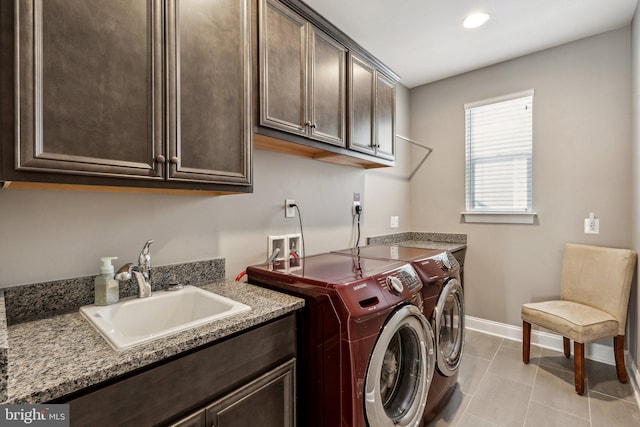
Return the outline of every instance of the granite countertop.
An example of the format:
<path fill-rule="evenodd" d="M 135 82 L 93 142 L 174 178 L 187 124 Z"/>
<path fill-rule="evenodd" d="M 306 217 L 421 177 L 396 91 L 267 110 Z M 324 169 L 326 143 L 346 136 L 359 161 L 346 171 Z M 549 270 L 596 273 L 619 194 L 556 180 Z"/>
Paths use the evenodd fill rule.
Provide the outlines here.
<path fill-rule="evenodd" d="M 382 244 L 391 245 L 408 246 L 420 248 L 446 250 L 452 252 L 466 248 L 467 236 L 463 234 L 441 233 L 419 232 L 403 232 L 399 233 L 368 237 L 367 242 L 370 245 Z"/>
<path fill-rule="evenodd" d="M 304 306 L 304 300 L 244 283 L 227 280 L 197 286 L 207 290 L 249 305 L 253 310 L 229 318 L 217 321 L 124 350 L 114 350 L 107 342 L 78 311 L 11 325 L 6 330 L 8 337 L 7 397 L 2 403 L 39 403 L 54 399 L 95 384 L 108 380 L 189 350 L 196 348 L 294 311 Z"/>
<path fill-rule="evenodd" d="M 450 252 L 454 252 L 458 250 L 466 248 L 466 243 L 456 243 L 436 241 L 409 240 L 408 240 L 397 243 L 397 245 L 428 249 L 433 249 L 446 250 Z"/>

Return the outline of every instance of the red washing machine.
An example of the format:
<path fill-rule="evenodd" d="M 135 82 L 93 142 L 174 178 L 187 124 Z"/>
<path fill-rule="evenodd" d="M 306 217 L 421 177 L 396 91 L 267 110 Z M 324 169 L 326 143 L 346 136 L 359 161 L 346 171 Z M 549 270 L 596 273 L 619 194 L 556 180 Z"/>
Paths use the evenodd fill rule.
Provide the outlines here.
<path fill-rule="evenodd" d="M 250 283 L 305 298 L 305 306 L 298 315 L 297 328 L 298 359 L 297 364 L 298 426 L 348 427 L 417 426 L 422 425 L 426 398 L 435 367 L 435 339 L 431 327 L 422 313 L 422 284 L 417 273 L 410 264 L 398 261 L 367 259 L 339 254 L 321 254 L 300 259 L 247 267 L 247 275 Z"/>
<path fill-rule="evenodd" d="M 458 376 L 458 369 L 462 358 L 464 346 L 464 305 L 463 290 L 460 279 L 460 267 L 458 262 L 449 251 L 390 245 L 371 245 L 335 252 L 351 256 L 358 254 L 362 258 L 410 262 L 417 272 L 422 282 L 423 312 L 426 318 L 430 320 L 436 341 L 436 371 L 429 390 L 424 416 L 425 422 L 432 420 L 449 400 L 453 393 Z"/>

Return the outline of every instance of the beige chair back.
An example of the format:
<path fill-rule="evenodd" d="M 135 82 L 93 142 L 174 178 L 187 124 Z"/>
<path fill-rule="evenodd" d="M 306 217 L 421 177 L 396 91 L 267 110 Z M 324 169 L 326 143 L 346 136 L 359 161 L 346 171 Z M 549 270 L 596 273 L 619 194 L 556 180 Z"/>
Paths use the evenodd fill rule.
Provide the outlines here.
<path fill-rule="evenodd" d="M 564 250 L 561 281 L 561 299 L 580 303 L 603 310 L 616 318 L 619 324 L 619 335 L 625 335 L 625 331 L 629 296 L 637 255 L 633 250 L 602 247 L 567 243 Z"/>

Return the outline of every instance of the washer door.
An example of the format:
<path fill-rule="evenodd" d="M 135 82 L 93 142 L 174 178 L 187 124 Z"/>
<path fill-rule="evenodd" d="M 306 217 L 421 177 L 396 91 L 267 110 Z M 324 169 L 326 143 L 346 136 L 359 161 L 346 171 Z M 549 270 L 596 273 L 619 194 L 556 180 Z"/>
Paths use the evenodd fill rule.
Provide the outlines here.
<path fill-rule="evenodd" d="M 365 381 L 365 417 L 370 427 L 395 426 L 417 426 L 421 422 L 435 365 L 434 338 L 432 329 L 418 308 L 412 305 L 406 305 L 398 310 L 388 319 L 377 340 L 370 358 Z"/>
<path fill-rule="evenodd" d="M 436 342 L 437 364 L 438 371 L 444 375 L 449 376 L 453 375 L 458 368 L 462 358 L 464 343 L 464 309 L 463 290 L 460 283 L 457 279 L 450 279 L 445 285 L 438 300 L 435 311 L 435 330 Z"/>

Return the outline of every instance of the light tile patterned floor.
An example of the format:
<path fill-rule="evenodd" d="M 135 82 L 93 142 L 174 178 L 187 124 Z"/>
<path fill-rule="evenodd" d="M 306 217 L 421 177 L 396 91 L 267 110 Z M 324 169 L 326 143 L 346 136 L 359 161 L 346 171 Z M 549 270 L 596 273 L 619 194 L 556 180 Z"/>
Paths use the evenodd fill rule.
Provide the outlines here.
<path fill-rule="evenodd" d="M 552 426 L 591 427 L 640 426 L 640 412 L 630 385 L 618 383 L 614 366 L 587 360 L 586 392 L 584 396 L 577 395 L 574 390 L 573 359 L 567 359 L 560 353 L 532 346 L 530 364 L 522 364 L 521 343 L 473 331 L 466 331 L 464 355 L 460 370 L 459 381 L 452 399 L 440 415 L 430 423 L 429 427 L 453 426 L 462 427 L 506 426 L 533 427 Z"/>

